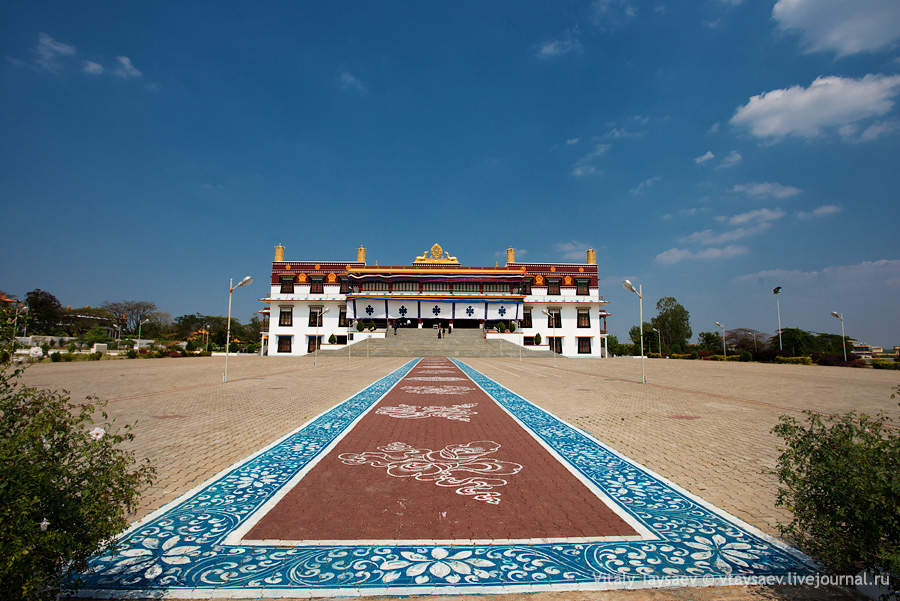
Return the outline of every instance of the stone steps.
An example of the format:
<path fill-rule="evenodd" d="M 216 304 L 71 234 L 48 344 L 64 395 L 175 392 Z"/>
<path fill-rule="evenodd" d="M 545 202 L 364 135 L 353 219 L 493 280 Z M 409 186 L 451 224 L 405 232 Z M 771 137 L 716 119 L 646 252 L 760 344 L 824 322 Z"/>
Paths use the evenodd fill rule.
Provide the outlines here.
<path fill-rule="evenodd" d="M 364 340 L 351 346 L 348 351 L 352 356 L 397 357 L 441 356 L 446 357 L 519 357 L 548 357 L 554 356 L 550 351 L 533 351 L 503 340 L 485 340 L 481 329 L 455 329 L 453 333 L 438 339 L 434 329 L 400 328 L 396 337 L 391 329 L 384 338 Z M 347 356 L 348 348 L 320 351 L 320 355 L 335 356 Z"/>

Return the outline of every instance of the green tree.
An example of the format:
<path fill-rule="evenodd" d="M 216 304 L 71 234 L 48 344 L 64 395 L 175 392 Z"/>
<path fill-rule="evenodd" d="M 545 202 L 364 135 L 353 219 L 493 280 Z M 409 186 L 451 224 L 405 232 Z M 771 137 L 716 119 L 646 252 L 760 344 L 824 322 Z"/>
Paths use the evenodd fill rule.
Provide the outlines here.
<path fill-rule="evenodd" d="M 682 349 L 693 334 L 691 329 L 689 312 L 673 297 L 663 297 L 658 300 L 656 307 L 658 314 L 651 319 L 651 325 L 660 331 L 662 342 L 663 352 L 667 354 L 674 348 Z M 647 329 L 645 326 L 645 334 Z"/>
<path fill-rule="evenodd" d="M 781 335 L 783 350 L 783 354 L 790 356 L 804 356 L 817 351 L 815 336 L 811 333 L 798 328 L 782 328 Z M 773 348 L 778 348 L 778 333 L 769 341 Z"/>
<path fill-rule="evenodd" d="M 29 326 L 34 334 L 41 334 L 48 335 L 57 333 L 61 328 L 64 314 L 64 310 L 58 299 L 51 293 L 40 289 L 36 289 L 27 293 L 26 298 L 29 314 Z"/>
<path fill-rule="evenodd" d="M 640 326 L 636 325 L 629 330 L 629 337 L 636 348 L 638 353 L 640 352 L 641 336 Z M 656 337 L 656 333 L 651 331 L 651 323 L 644 322 L 643 326 L 644 344 L 644 351 L 647 352 L 650 348 L 649 344 L 650 336 Z"/>
<path fill-rule="evenodd" d="M 717 332 L 700 332 L 698 335 L 698 346 L 703 350 L 718 354 L 721 354 L 723 346 L 722 345 L 723 343 L 721 335 Z"/>

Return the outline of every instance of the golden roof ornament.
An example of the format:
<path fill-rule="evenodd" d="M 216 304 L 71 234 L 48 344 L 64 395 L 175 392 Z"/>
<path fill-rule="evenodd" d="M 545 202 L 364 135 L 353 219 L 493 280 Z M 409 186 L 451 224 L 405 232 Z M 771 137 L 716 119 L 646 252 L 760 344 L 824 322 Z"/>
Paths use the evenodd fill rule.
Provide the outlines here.
<path fill-rule="evenodd" d="M 440 245 L 436 243 L 422 255 L 415 258 L 414 263 L 417 264 L 425 263 L 434 264 L 460 264 L 457 258 L 444 251 Z"/>

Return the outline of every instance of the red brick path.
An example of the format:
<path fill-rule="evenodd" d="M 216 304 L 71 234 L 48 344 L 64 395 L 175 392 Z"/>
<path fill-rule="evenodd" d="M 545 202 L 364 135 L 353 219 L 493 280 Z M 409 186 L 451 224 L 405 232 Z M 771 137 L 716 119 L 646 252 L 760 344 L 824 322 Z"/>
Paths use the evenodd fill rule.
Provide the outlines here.
<path fill-rule="evenodd" d="M 636 535 L 635 531 L 585 486 L 456 366 L 446 359 L 424 359 L 367 413 L 347 435 L 247 533 L 245 540 L 323 541 L 328 540 L 456 540 L 521 539 Z M 453 471 L 452 476 L 461 480 L 471 476 L 488 478 L 490 482 L 507 481 L 488 490 L 499 493 L 498 503 L 478 499 L 476 495 L 458 494 L 453 481 L 443 481 L 440 487 L 433 480 L 391 476 L 385 467 L 375 467 L 366 460 L 349 462 L 345 459 L 392 444 L 401 443 L 420 449 L 441 450 L 449 445 L 472 443 L 495 451 L 484 455 L 483 460 L 498 460 L 501 474 L 495 475 L 469 471 Z M 405 419 L 377 413 L 379 409 L 405 405 L 446 407 L 475 403 L 475 414 L 462 421 L 438 417 Z M 445 387 L 458 394 L 420 393 L 426 387 Z M 393 473 L 409 473 L 395 467 Z M 435 381 L 430 378 L 461 378 Z M 391 451 L 393 458 L 403 454 Z"/>

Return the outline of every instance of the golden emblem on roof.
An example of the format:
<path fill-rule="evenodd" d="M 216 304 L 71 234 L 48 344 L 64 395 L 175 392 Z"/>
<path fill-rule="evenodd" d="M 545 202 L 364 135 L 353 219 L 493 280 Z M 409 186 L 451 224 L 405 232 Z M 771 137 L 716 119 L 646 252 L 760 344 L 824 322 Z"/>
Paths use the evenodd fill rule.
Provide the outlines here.
<path fill-rule="evenodd" d="M 460 264 L 457 258 L 444 251 L 442 247 L 436 243 L 422 255 L 415 257 L 414 264 L 425 263 L 454 264 Z"/>

